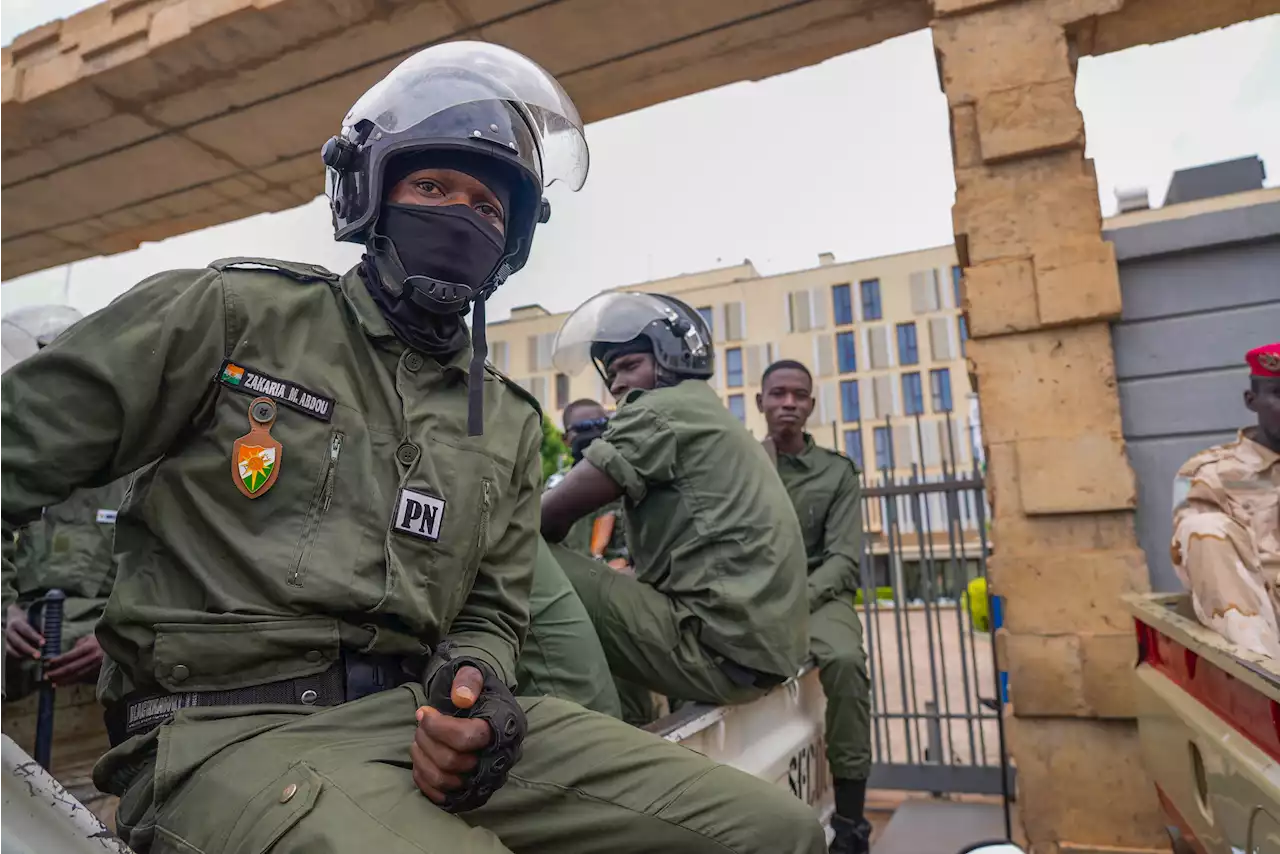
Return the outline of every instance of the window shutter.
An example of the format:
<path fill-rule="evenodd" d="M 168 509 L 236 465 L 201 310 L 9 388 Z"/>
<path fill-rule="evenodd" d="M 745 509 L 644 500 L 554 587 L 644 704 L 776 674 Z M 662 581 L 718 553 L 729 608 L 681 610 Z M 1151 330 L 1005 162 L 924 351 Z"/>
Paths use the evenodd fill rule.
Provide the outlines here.
<path fill-rule="evenodd" d="M 872 369 L 881 369 L 890 367 L 889 356 L 889 350 L 888 327 L 880 326 L 868 330 L 868 342 Z"/>
<path fill-rule="evenodd" d="M 826 314 L 825 288 L 814 288 L 809 293 L 809 301 L 811 308 L 811 327 L 814 329 L 825 329 L 827 325 Z"/>
<path fill-rule="evenodd" d="M 876 417 L 882 419 L 888 416 L 893 416 L 898 414 L 896 409 L 893 386 L 893 376 L 878 376 L 873 379 L 874 386 L 875 406 Z"/>
<path fill-rule="evenodd" d="M 763 370 L 762 363 L 762 352 L 764 349 L 764 345 L 753 345 L 746 348 L 746 358 L 745 365 L 746 377 L 744 377 L 744 384 L 752 385 L 758 382 Z"/>
<path fill-rule="evenodd" d="M 934 362 L 951 361 L 954 357 L 951 345 L 950 330 L 951 324 L 948 317 L 930 319 L 929 324 L 930 340 L 932 357 Z"/>
<path fill-rule="evenodd" d="M 835 365 L 834 342 L 829 335 L 815 336 L 815 359 L 818 375 L 822 377 L 832 376 L 835 372 Z"/>
<path fill-rule="evenodd" d="M 537 399 L 545 410 L 547 407 L 547 382 L 545 377 L 533 377 L 530 382 L 531 386 L 530 391 L 533 396 Z"/>
<path fill-rule="evenodd" d="M 791 321 L 791 331 L 796 332 L 808 332 L 812 327 L 812 321 L 809 291 L 794 291 L 789 294 Z"/>

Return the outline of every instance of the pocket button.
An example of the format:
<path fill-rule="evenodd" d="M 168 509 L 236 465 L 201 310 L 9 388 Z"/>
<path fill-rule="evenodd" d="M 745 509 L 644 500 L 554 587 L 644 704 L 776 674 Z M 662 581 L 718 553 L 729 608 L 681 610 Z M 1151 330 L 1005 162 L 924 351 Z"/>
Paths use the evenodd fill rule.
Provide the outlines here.
<path fill-rule="evenodd" d="M 177 664 L 172 668 L 171 675 L 172 679 L 177 682 L 181 682 L 186 680 L 190 674 L 189 668 L 183 664 Z"/>

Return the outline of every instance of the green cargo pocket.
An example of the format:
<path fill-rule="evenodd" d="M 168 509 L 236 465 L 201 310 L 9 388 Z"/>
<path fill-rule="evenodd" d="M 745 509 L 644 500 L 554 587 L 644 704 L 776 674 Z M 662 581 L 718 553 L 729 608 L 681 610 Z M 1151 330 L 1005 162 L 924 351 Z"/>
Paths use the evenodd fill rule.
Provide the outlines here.
<path fill-rule="evenodd" d="M 214 624 L 180 623 L 160 623 L 155 626 L 156 638 L 154 647 L 153 674 L 159 684 L 173 692 L 227 690 L 312 675 L 321 673 L 337 662 L 340 652 L 338 623 L 330 617 L 303 618 Z"/>
<path fill-rule="evenodd" d="M 308 764 L 299 762 L 257 792 L 233 817 L 224 812 L 226 805 L 196 805 L 195 812 L 163 815 L 156 827 L 156 838 L 151 850 L 155 854 L 265 854 L 291 829 L 313 810 L 323 786 L 323 778 Z M 228 821 L 232 826 L 225 830 Z"/>

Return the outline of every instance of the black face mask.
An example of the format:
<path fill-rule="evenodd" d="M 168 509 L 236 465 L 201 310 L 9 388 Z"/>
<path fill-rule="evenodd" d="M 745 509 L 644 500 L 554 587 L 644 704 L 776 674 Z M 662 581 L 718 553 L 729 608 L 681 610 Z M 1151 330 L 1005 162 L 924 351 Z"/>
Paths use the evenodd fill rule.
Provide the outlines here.
<path fill-rule="evenodd" d="M 505 248 L 504 236 L 493 225 L 469 206 L 459 204 L 427 206 L 385 203 L 379 217 L 378 232 L 390 241 L 408 277 L 420 276 L 470 287 L 475 293 L 483 287 L 503 256 Z M 412 299 L 415 288 L 409 287 L 406 295 Z M 431 305 L 423 305 L 424 309 L 431 310 Z"/>

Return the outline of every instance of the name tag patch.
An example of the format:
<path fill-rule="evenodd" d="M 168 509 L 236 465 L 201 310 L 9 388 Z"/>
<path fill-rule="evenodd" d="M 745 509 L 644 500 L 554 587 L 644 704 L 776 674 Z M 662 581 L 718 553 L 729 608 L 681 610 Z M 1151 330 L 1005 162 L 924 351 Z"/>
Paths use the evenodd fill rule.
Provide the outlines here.
<path fill-rule="evenodd" d="M 96 515 L 96 523 L 103 524 L 114 525 L 116 522 L 117 510 L 99 509 Z"/>
<path fill-rule="evenodd" d="M 266 397 L 310 416 L 326 422 L 331 421 L 334 405 L 334 399 L 326 397 L 293 382 L 276 378 L 239 363 L 228 360 L 224 362 L 218 377 L 220 383 L 234 390 L 257 397 Z"/>
<path fill-rule="evenodd" d="M 423 492 L 407 488 L 401 488 L 398 494 L 392 527 L 395 531 L 436 543 L 440 539 L 443 517 L 447 503 L 443 498 Z"/>

